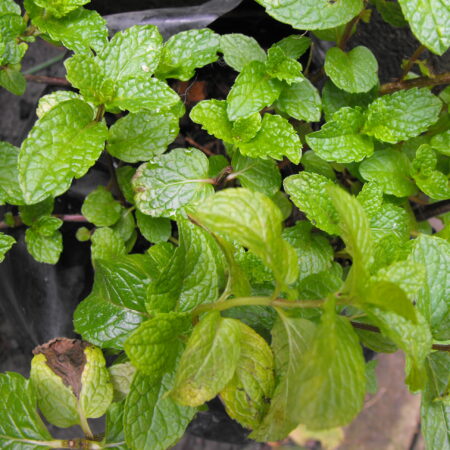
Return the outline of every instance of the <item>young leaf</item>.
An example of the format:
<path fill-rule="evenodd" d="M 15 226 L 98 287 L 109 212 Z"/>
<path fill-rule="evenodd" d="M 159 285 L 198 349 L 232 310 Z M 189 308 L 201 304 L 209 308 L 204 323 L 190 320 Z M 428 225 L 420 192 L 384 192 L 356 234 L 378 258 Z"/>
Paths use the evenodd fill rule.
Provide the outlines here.
<path fill-rule="evenodd" d="M 288 85 L 284 85 L 278 99 L 275 104 L 276 108 L 294 118 L 298 120 L 302 120 L 310 122 L 317 122 L 320 120 L 321 112 L 321 99 L 317 90 L 309 80 L 305 79 L 301 82 Z"/>
<path fill-rule="evenodd" d="M 263 260 L 266 265 L 272 270 L 278 283 L 282 286 L 294 282 L 298 275 L 297 257 L 294 249 L 285 241 L 281 237 L 281 212 L 271 200 L 262 194 L 242 188 L 224 190 L 217 193 L 192 212 L 192 217 L 213 232 L 223 234 L 228 238 L 246 247 Z"/>
<path fill-rule="evenodd" d="M 300 63 L 294 59 L 287 56 L 280 46 L 274 46 L 269 49 L 267 54 L 266 69 L 268 75 L 281 81 L 283 81 L 290 85 L 294 83 L 302 82 L 304 78 L 302 71 L 302 67 Z"/>
<path fill-rule="evenodd" d="M 33 449 L 38 447 L 36 441 L 51 441 L 52 438 L 42 421 L 36 409 L 36 395 L 29 381 L 25 379 L 21 374 L 8 372 L 0 375 L 0 394 L 3 401 L 3 406 L 0 412 L 0 446 L 6 449 Z M 42 446 L 45 447 L 46 442 L 42 442 Z"/>
<path fill-rule="evenodd" d="M 442 154 L 448 156 L 450 156 L 450 129 L 442 133 L 440 133 L 434 136 L 433 137 L 430 142 L 431 146 L 436 150 Z"/>
<path fill-rule="evenodd" d="M 224 389 L 219 393 L 224 402 L 226 410 L 229 416 L 248 428 L 254 428 L 258 426 L 265 414 L 268 408 L 268 401 L 271 397 L 274 386 L 273 359 L 272 351 L 264 339 L 251 328 L 239 321 L 239 325 L 241 329 L 241 352 L 235 373 L 232 379 Z"/>
<path fill-rule="evenodd" d="M 141 324 L 125 341 L 124 348 L 133 365 L 144 374 L 151 375 L 158 378 L 164 375 L 169 367 L 173 360 L 173 348 L 176 347 L 177 341 L 180 335 L 185 333 L 189 330 L 191 315 L 184 313 L 179 313 L 172 312 L 168 313 L 157 314 L 151 319 Z"/>
<path fill-rule="evenodd" d="M 328 161 L 334 161 L 342 163 L 357 162 L 367 157 L 372 155 L 374 149 L 373 140 L 369 137 L 361 134 L 361 129 L 364 124 L 364 116 L 359 108 L 351 109 L 353 108 L 345 107 L 334 113 L 332 121 L 326 123 L 319 131 L 311 133 L 306 136 L 306 141 L 319 157 Z"/>
<path fill-rule="evenodd" d="M 405 154 L 399 152 L 393 149 L 378 150 L 373 156 L 362 162 L 359 168 L 360 173 L 363 178 L 368 181 L 376 181 L 381 187 L 386 194 L 391 194 L 400 197 L 404 197 L 412 195 L 416 192 L 416 188 L 410 177 L 410 162 Z"/>
<path fill-rule="evenodd" d="M 265 107 L 271 105 L 278 97 L 281 91 L 281 82 L 277 80 L 273 80 L 267 76 L 266 67 L 264 63 L 260 61 L 253 61 L 246 65 L 236 79 L 235 83 L 229 93 L 227 99 L 227 111 L 230 121 L 249 116 L 251 114 L 259 111 Z"/>
<path fill-rule="evenodd" d="M 45 9 L 51 15 L 58 18 L 62 17 L 66 15 L 70 12 L 87 3 L 89 3 L 89 0 L 67 0 L 63 2 L 59 0 L 33 0 L 35 4 Z"/>
<path fill-rule="evenodd" d="M 131 362 L 125 362 L 123 363 L 117 363 L 113 365 L 108 368 L 109 373 L 114 392 L 113 398 L 113 402 L 120 402 L 126 398 L 130 391 L 131 384 L 134 376 L 136 372 L 136 368 L 132 364 Z"/>
<path fill-rule="evenodd" d="M 446 340 L 450 339 L 450 284 L 449 280 L 450 274 L 450 243 L 440 238 L 422 235 L 414 241 L 411 254 L 408 260 L 413 263 L 417 263 L 422 264 L 425 269 L 425 283 L 418 293 L 416 300 L 418 309 L 424 316 L 430 324 L 433 336 L 439 340 Z"/>
<path fill-rule="evenodd" d="M 178 148 L 173 150 L 169 153 L 162 155 L 150 162 L 139 167 L 132 181 L 135 192 L 135 202 L 139 210 L 145 214 L 158 217 L 170 217 L 188 204 L 200 201 L 209 195 L 214 191 L 208 176 L 208 159 L 201 151 L 193 148 L 187 149 Z"/>
<path fill-rule="evenodd" d="M 180 235 L 180 245 L 166 264 L 164 269 L 156 280 L 150 284 L 147 294 L 147 310 L 151 313 L 158 312 L 169 312 L 175 309 L 182 312 L 191 310 L 200 304 L 216 301 L 218 294 L 218 268 L 213 250 L 214 243 L 209 235 L 203 230 L 184 219 L 179 219 L 178 224 Z"/>
<path fill-rule="evenodd" d="M 419 89 L 415 88 L 408 90 L 402 90 L 389 95 L 385 95 L 377 99 L 369 105 L 367 112 L 366 120 L 362 132 L 372 136 L 384 142 L 395 143 L 417 136 L 428 129 L 431 125 L 435 123 L 438 119 L 442 104 L 439 98 L 435 96 L 426 88 Z"/>
<path fill-rule="evenodd" d="M 4 260 L 6 253 L 9 251 L 16 241 L 12 236 L 7 235 L 3 233 L 0 233 L 0 264 Z"/>
<path fill-rule="evenodd" d="M 52 109 L 58 104 L 68 100 L 77 99 L 82 100 L 82 97 L 78 93 L 71 91 L 55 91 L 55 92 L 45 95 L 39 99 L 38 106 L 36 112 L 37 117 L 40 119 L 48 112 Z"/>
<path fill-rule="evenodd" d="M 287 177 L 284 181 L 284 187 L 293 202 L 300 210 L 304 212 L 312 224 L 330 234 L 339 234 L 339 229 L 336 224 L 338 220 L 338 215 L 332 203 L 327 190 L 328 186 L 334 186 L 334 183 L 329 179 L 319 174 L 308 172 L 303 172 Z"/>
<path fill-rule="evenodd" d="M 218 59 L 217 52 L 219 48 L 219 35 L 206 28 L 198 30 L 189 30 L 181 32 L 173 36 L 165 43 L 162 54 L 162 57 L 156 72 L 156 76 L 160 78 L 174 78 L 185 81 L 193 77 L 195 73 L 195 69 L 211 63 Z"/>
<path fill-rule="evenodd" d="M 280 22 L 287 23 L 300 30 L 311 30 L 332 28 L 347 23 L 363 9 L 363 3 L 359 0 L 349 0 L 345 2 L 335 2 L 331 3 L 326 0 L 305 0 L 281 1 L 275 2 L 271 0 L 257 0 L 257 2 L 266 8 L 267 13 Z"/>
<path fill-rule="evenodd" d="M 301 56 L 310 48 L 311 44 L 311 38 L 301 35 L 289 35 L 272 45 L 280 47 L 289 58 L 297 59 Z"/>
<path fill-rule="evenodd" d="M 274 441 L 284 439 L 299 423 L 297 416 L 293 414 L 294 409 L 298 408 L 298 392 L 301 380 L 298 376 L 301 366 L 302 356 L 307 350 L 312 341 L 316 326 L 310 321 L 300 318 L 290 318 L 281 313 L 272 330 L 272 348 L 275 359 L 275 371 L 277 382 L 268 411 L 266 415 L 259 426 L 255 428 L 250 437 L 259 441 Z"/>
<path fill-rule="evenodd" d="M 447 3 L 436 0 L 418 1 L 420 0 L 399 0 L 402 11 L 413 32 L 420 42 L 422 43 L 434 53 L 441 55 L 447 50 L 450 45 L 450 30 L 449 26 L 450 22 L 450 7 Z"/>
<path fill-rule="evenodd" d="M 165 450 L 175 444 L 183 435 L 187 426 L 197 412 L 196 408 L 180 405 L 166 394 L 173 388 L 174 374 L 169 372 L 156 382 L 154 378 L 137 372 L 135 376 L 128 396 L 125 405 L 123 424 L 127 446 L 133 450 L 140 450 L 146 448 L 152 448 L 152 450 Z"/>
<path fill-rule="evenodd" d="M 279 160 L 283 160 L 283 156 L 287 156 L 294 164 L 298 164 L 301 157 L 301 146 L 300 138 L 291 124 L 285 119 L 279 115 L 265 114 L 262 121 L 261 127 L 256 135 L 252 140 L 238 144 L 242 154 L 250 157 L 266 159 L 269 157 Z"/>
<path fill-rule="evenodd" d="M 225 62 L 236 71 L 241 72 L 246 65 L 252 61 L 259 61 L 264 63 L 266 60 L 266 54 L 265 52 L 254 38 L 238 33 L 234 33 L 232 34 L 226 34 L 220 37 L 220 51 L 223 55 Z"/>
<path fill-rule="evenodd" d="M 172 233 L 171 221 L 166 218 L 156 217 L 152 217 L 144 214 L 137 210 L 136 215 L 137 224 L 141 233 L 149 242 L 157 244 L 157 243 L 164 242 L 168 240 Z"/>
<path fill-rule="evenodd" d="M 100 259 L 110 259 L 119 256 L 125 255 L 126 253 L 125 243 L 119 233 L 108 227 L 103 227 L 95 230 L 91 238 L 92 243 L 91 250 L 91 257 L 93 261 Z"/>
<path fill-rule="evenodd" d="M 62 235 L 58 230 L 61 226 L 63 222 L 59 219 L 55 217 L 46 216 L 42 216 L 34 222 L 32 227 L 27 229 L 25 235 L 25 241 L 29 252 L 33 257 L 37 261 L 50 264 L 56 264 L 58 261 L 63 248 Z"/>
<path fill-rule="evenodd" d="M 84 217 L 98 227 L 114 225 L 119 219 L 121 215 L 121 206 L 113 197 L 110 191 L 109 191 L 103 186 L 98 186 L 96 189 L 88 194 L 83 203 L 81 211 Z"/>
<path fill-rule="evenodd" d="M 215 397 L 231 380 L 235 372 L 241 352 L 241 328 L 237 320 L 221 317 L 219 313 L 214 311 L 206 314 L 195 328 L 187 343 L 186 348 L 181 357 L 177 371 L 174 386 L 171 392 L 171 397 L 182 405 L 191 406 L 199 406 Z"/>
<path fill-rule="evenodd" d="M 431 449 L 450 449 L 450 405 L 441 398 L 446 389 L 448 389 L 449 383 L 450 354 L 443 352 L 436 352 L 429 355 L 426 361 L 428 380 L 422 395 L 421 416 L 421 429 L 423 433 L 427 447 Z"/>
<path fill-rule="evenodd" d="M 352 93 L 358 93 L 367 92 L 373 88 L 378 82 L 378 64 L 376 59 L 372 52 L 366 47 L 359 46 L 352 49 L 350 52 L 346 53 L 338 47 L 333 47 L 328 50 L 326 55 L 324 68 L 326 73 L 337 87 L 345 91 Z"/>
<path fill-rule="evenodd" d="M 78 100 L 69 100 L 57 105 L 41 119 L 37 121 L 21 148 L 18 165 L 19 171 L 19 179 L 26 203 L 36 203 L 50 196 L 56 196 L 63 193 L 69 188 L 73 177 L 79 178 L 83 176 L 99 157 L 104 145 L 107 135 L 106 123 L 93 121 L 93 110 L 88 104 Z M 70 127 L 66 126 L 70 122 Z"/>

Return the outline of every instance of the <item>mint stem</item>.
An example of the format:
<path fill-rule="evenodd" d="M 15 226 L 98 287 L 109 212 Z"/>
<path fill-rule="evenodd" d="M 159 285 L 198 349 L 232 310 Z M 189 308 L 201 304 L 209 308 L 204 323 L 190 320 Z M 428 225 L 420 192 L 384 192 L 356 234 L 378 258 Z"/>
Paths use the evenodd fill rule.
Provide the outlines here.
<path fill-rule="evenodd" d="M 379 91 L 381 95 L 389 94 L 399 90 L 403 90 L 410 89 L 416 87 L 423 87 L 436 86 L 441 85 L 450 84 L 450 71 L 445 73 L 439 74 L 432 78 L 426 77 L 420 77 L 412 79 L 406 80 L 402 80 L 386 83 L 381 86 Z"/>

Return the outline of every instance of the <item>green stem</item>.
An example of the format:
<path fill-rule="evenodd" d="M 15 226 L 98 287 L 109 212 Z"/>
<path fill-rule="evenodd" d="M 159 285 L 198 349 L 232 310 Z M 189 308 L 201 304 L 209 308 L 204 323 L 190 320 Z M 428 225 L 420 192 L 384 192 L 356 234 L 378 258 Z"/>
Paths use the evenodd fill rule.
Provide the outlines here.
<path fill-rule="evenodd" d="M 381 95 L 389 94 L 396 91 L 410 89 L 416 87 L 431 87 L 441 85 L 450 84 L 450 71 L 445 73 L 439 74 L 432 78 L 426 77 L 419 77 L 412 79 L 406 80 L 402 80 L 386 83 L 381 86 L 379 91 Z"/>
<path fill-rule="evenodd" d="M 337 45 L 341 50 L 345 50 L 346 45 L 348 41 L 352 34 L 353 27 L 356 26 L 360 19 L 364 10 L 361 13 L 356 16 L 349 22 L 348 22 L 340 39 Z"/>
<path fill-rule="evenodd" d="M 87 439 L 92 440 L 94 439 L 94 436 L 92 430 L 91 430 L 87 419 L 84 414 L 84 413 L 79 405 L 78 409 L 78 413 L 80 420 L 80 426 L 84 434 Z"/>
<path fill-rule="evenodd" d="M 15 438 L 10 436 L 2 435 L 0 433 L 0 438 L 4 439 L 5 441 L 7 440 L 26 444 L 30 444 L 44 447 L 57 448 L 71 448 L 65 445 L 67 441 L 61 440 L 57 440 L 45 441 L 22 438 Z"/>
<path fill-rule="evenodd" d="M 211 311 L 221 311 L 238 306 L 266 306 L 290 308 L 315 308 L 320 307 L 324 304 L 324 300 L 309 300 L 291 301 L 284 299 L 276 298 L 278 299 L 273 299 L 270 297 L 238 297 L 226 301 L 200 305 L 192 311 L 192 315 L 198 315 L 204 312 Z"/>
<path fill-rule="evenodd" d="M 25 75 L 29 74 L 33 74 L 52 65 L 61 60 L 65 57 L 66 52 L 61 52 L 61 53 L 54 57 L 49 59 L 46 61 L 40 64 L 34 66 L 27 70 L 23 72 Z"/>
<path fill-rule="evenodd" d="M 400 81 L 404 79 L 407 75 L 414 64 L 419 57 L 426 49 L 425 45 L 420 45 L 415 51 L 409 59 L 404 69 L 400 78 Z"/>

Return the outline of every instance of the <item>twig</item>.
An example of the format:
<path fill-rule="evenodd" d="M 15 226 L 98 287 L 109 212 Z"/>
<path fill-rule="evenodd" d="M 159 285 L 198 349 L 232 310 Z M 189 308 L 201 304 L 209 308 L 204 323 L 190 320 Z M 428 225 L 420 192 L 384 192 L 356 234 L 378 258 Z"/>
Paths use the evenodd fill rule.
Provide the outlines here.
<path fill-rule="evenodd" d="M 46 84 L 53 85 L 65 86 L 70 87 L 71 85 L 67 79 L 63 78 L 57 77 L 39 76 L 41 75 L 24 74 L 26 80 L 33 82 Z"/>
<path fill-rule="evenodd" d="M 347 42 L 351 36 L 353 28 L 358 23 L 361 18 L 362 14 L 364 10 L 361 13 L 356 16 L 349 22 L 347 24 L 342 35 L 340 41 L 339 39 L 338 47 L 342 50 L 344 50 L 346 46 Z"/>
<path fill-rule="evenodd" d="M 386 83 L 381 85 L 379 93 L 382 95 L 388 94 L 399 90 L 403 90 L 410 89 L 416 87 L 429 87 L 441 85 L 450 84 L 450 71 L 445 73 L 439 74 L 432 78 L 426 77 L 418 77 L 413 79 L 407 80 L 402 80 Z"/>
<path fill-rule="evenodd" d="M 190 143 L 189 144 L 194 146 L 202 151 L 207 155 L 210 156 L 214 156 L 215 154 L 208 148 L 196 142 L 195 140 L 188 136 L 185 136 L 184 138 L 186 142 Z"/>
<path fill-rule="evenodd" d="M 423 206 L 419 206 L 413 209 L 415 217 L 417 221 L 424 221 L 437 216 L 450 212 L 450 200 L 443 200 L 438 202 L 437 202 Z"/>
<path fill-rule="evenodd" d="M 54 214 L 53 217 L 59 218 L 65 222 L 69 222 L 73 223 L 75 222 L 82 223 L 86 223 L 90 222 L 82 215 L 76 214 Z M 5 229 L 19 227 L 24 224 L 19 216 L 13 216 L 14 225 L 12 226 L 3 221 L 0 221 L 0 229 Z"/>
<path fill-rule="evenodd" d="M 400 78 L 400 81 L 404 79 L 406 75 L 407 75 L 414 64 L 419 57 L 426 49 L 425 45 L 420 45 L 411 56 L 408 61 L 404 69 Z"/>

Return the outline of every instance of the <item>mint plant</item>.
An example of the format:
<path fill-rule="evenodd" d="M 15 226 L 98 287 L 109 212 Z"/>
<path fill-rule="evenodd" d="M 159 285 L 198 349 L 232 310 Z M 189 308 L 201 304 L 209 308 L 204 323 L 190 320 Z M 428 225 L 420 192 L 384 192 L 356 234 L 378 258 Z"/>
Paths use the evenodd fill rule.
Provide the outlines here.
<path fill-rule="evenodd" d="M 300 31 L 264 49 L 251 37 L 236 33 L 221 36 L 208 29 L 184 31 L 164 41 L 155 25 L 134 26 L 109 38 L 102 16 L 83 7 L 87 0 L 24 0 L 25 12 L 12 0 L 0 1 L 0 85 L 17 95 L 23 94 L 27 80 L 19 65 L 30 43 L 39 38 L 64 46 L 74 54 L 65 61 L 67 89 L 42 96 L 36 111 L 38 119 L 20 148 L 0 142 L 0 200 L 7 208 L 2 229 L 26 226 L 25 243 L 35 260 L 56 265 L 63 250 L 61 227 L 65 221 L 85 222 L 75 234 L 80 242 L 90 242 L 94 280 L 91 293 L 78 306 L 73 317 L 74 329 L 83 340 L 58 338 L 35 349 L 29 380 L 16 373 L 0 374 L 0 392 L 5 404 L 0 414 L 0 442 L 3 448 L 168 449 L 178 441 L 197 412 L 218 395 L 229 416 L 251 431 L 249 437 L 259 441 L 283 440 L 300 424 L 313 431 L 346 426 L 361 412 L 367 390 L 373 390 L 373 363 L 365 363 L 362 346 L 381 352 L 403 351 L 406 356 L 405 381 L 412 393 L 422 392 L 422 430 L 429 449 L 450 449 L 449 375 L 450 371 L 450 112 L 449 73 L 434 74 L 421 56 L 425 49 L 441 56 L 450 46 L 450 7 L 439 1 L 360 1 L 258 1 L 272 17 Z M 190 120 L 221 143 L 220 155 L 202 147 L 173 148 L 186 107 L 170 80 L 191 80 L 196 70 L 221 58 L 238 74 L 225 99 L 204 99 L 188 112 Z M 369 21 L 372 7 L 392 26 L 409 26 L 421 45 L 399 70 L 400 79 L 380 85 L 377 59 L 364 45 L 349 49 L 348 42 L 361 20 Z M 79 214 L 53 214 L 54 199 L 70 190 L 73 180 L 84 176 L 102 155 L 110 161 L 111 181 L 107 186 L 100 185 L 86 196 Z M 325 55 L 324 66 L 311 73 L 312 36 L 336 42 Z M 85 436 L 64 440 L 52 438 L 38 412 L 50 423 L 63 428 L 79 424 Z M 106 415 L 106 430 L 99 436 L 92 433 L 88 419 Z M 1 260 L 16 241 L 6 232 L 0 234 Z M 137 238 L 149 242 L 144 253 L 134 251 Z M 441 227 L 435 231 L 426 219 L 439 216 Z M 116 357 L 108 368 L 102 350 Z"/>

